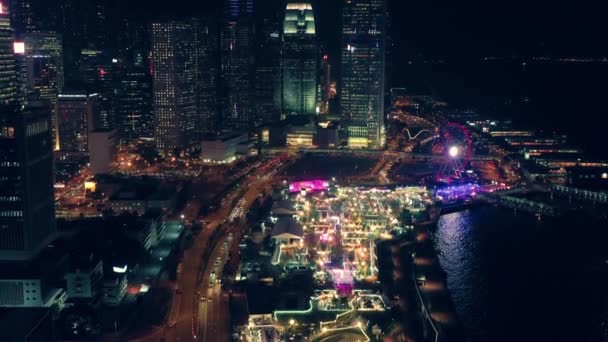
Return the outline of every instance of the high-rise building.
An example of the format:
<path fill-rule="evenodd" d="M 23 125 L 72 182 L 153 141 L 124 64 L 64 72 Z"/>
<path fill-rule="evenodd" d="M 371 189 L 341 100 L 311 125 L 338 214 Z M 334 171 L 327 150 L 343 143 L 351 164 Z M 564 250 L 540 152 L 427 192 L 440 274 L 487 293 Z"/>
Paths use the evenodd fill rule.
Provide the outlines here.
<path fill-rule="evenodd" d="M 316 30 L 312 5 L 308 3 L 287 3 L 283 30 L 283 70 L 282 74 L 283 80 L 283 113 L 289 115 L 310 115 L 316 113 L 317 101 L 317 91 L 319 64 L 319 50 L 316 37 Z"/>
<path fill-rule="evenodd" d="M 16 74 L 14 50 L 13 31 L 11 27 L 8 10 L 0 1 L 0 104 L 6 104 L 17 100 L 17 81 Z"/>
<path fill-rule="evenodd" d="M 34 22 L 34 12 L 33 5 L 31 0 L 12 0 L 10 3 L 11 23 L 17 37 L 21 37 L 24 33 L 33 31 L 35 29 Z"/>
<path fill-rule="evenodd" d="M 11 17 L 11 23 L 17 38 L 22 39 L 23 35 L 27 33 L 43 31 L 54 31 L 57 29 L 58 19 L 59 1 L 37 0 L 8 0 L 8 2 L 5 0 L 4 4 L 10 4 L 9 6 Z"/>
<path fill-rule="evenodd" d="M 348 132 L 348 146 L 354 148 L 366 148 L 375 149 L 382 148 L 385 142 L 384 109 L 385 65 L 385 33 L 386 0 L 346 0 L 343 7 L 342 20 L 342 77 L 341 96 L 342 116 L 343 126 L 347 127 Z"/>
<path fill-rule="evenodd" d="M 322 59 L 321 66 L 321 70 L 319 91 L 320 113 L 325 115 L 329 114 L 329 104 L 332 97 L 331 74 L 331 66 L 328 55 L 324 55 Z"/>
<path fill-rule="evenodd" d="M 81 81 L 86 82 L 90 81 L 91 73 L 80 74 L 82 58 L 86 60 L 86 64 L 85 69 L 94 69 L 98 71 L 103 67 L 104 61 L 102 52 L 104 52 L 107 46 L 108 36 L 108 31 L 105 5 L 103 0 L 89 0 L 85 1 L 77 0 L 60 0 L 59 4 L 61 20 L 59 30 L 63 36 L 66 76 L 69 81 L 74 82 Z M 92 55 L 92 51 L 98 52 Z M 84 80 L 81 76 L 85 76 Z"/>
<path fill-rule="evenodd" d="M 53 191 L 53 163 L 50 112 L 43 107 L 36 107 L 23 111 L 14 106 L 3 106 L 0 110 L 0 260 L 29 260 L 51 241 L 54 236 L 55 230 L 54 196 Z"/>
<path fill-rule="evenodd" d="M 88 135 L 90 131 L 101 128 L 99 122 L 100 111 L 99 96 L 97 93 L 80 92 L 65 92 L 58 95 L 57 110 L 59 145 L 59 149 L 63 155 L 86 155 L 88 152 Z"/>
<path fill-rule="evenodd" d="M 117 77 L 114 82 L 116 88 L 114 106 L 115 114 L 114 127 L 117 131 L 120 139 L 127 142 L 144 137 L 150 138 L 154 136 L 154 118 L 152 102 L 152 77 L 150 73 L 149 57 L 150 53 L 150 35 L 146 25 L 125 20 L 122 24 L 122 33 L 119 39 L 119 50 L 116 68 L 121 71 L 115 73 Z"/>
<path fill-rule="evenodd" d="M 48 101 L 51 105 L 52 109 L 52 125 L 53 129 L 54 145 L 57 150 L 58 146 L 56 108 L 55 109 L 58 95 L 62 90 L 64 85 L 62 40 L 60 35 L 54 33 L 40 32 L 33 32 L 24 34 L 25 61 L 27 72 L 26 89 L 28 97 L 33 98 L 37 98 Z"/>
<path fill-rule="evenodd" d="M 196 138 L 197 116 L 196 108 L 197 72 L 196 46 L 194 36 L 194 27 L 191 22 L 171 21 L 152 23 L 152 53 L 155 125 L 155 135 L 157 150 L 164 155 L 169 155 L 186 150 L 192 146 Z"/>
<path fill-rule="evenodd" d="M 221 114 L 222 124 L 227 127 L 251 127 L 253 112 L 252 100 L 254 61 L 254 31 L 253 0 L 226 0 L 220 30 L 220 47 L 221 63 L 220 67 L 221 81 Z"/>
<path fill-rule="evenodd" d="M 197 90 L 196 91 L 197 122 L 196 131 L 199 139 L 205 134 L 211 132 L 215 132 L 219 125 L 217 92 L 218 86 L 218 22 L 212 17 L 201 18 L 193 19 L 195 37 L 196 51 L 195 55 L 196 59 L 197 76 L 196 83 Z"/>
<path fill-rule="evenodd" d="M 55 100 L 58 94 L 63 88 L 64 83 L 63 66 L 63 59 L 62 40 L 60 35 L 54 33 L 40 32 L 33 32 L 24 35 L 24 44 L 28 75 L 27 85 L 29 93 L 46 100 Z"/>
<path fill-rule="evenodd" d="M 277 0 L 256 4 L 256 35 L 255 58 L 254 87 L 254 93 L 255 121 L 256 126 L 279 118 L 281 113 L 281 84 L 282 80 L 281 75 L 282 24 L 283 10 L 283 5 L 279 5 Z"/>
<path fill-rule="evenodd" d="M 154 116 L 152 104 L 152 92 L 151 77 L 147 68 L 143 66 L 133 66 L 127 68 L 122 74 L 120 81 L 117 82 L 116 109 L 116 128 L 121 139 L 125 141 L 130 141 L 144 137 L 154 137 Z"/>

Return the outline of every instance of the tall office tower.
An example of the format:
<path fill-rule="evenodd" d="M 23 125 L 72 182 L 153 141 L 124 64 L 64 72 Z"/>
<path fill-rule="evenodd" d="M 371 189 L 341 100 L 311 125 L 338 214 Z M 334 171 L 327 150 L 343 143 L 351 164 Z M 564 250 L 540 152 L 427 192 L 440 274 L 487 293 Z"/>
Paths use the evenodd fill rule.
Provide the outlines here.
<path fill-rule="evenodd" d="M 121 35 L 119 39 L 119 49 L 118 56 L 121 61 L 118 65 L 121 69 L 115 82 L 116 86 L 115 111 L 115 127 L 121 140 L 125 142 L 130 142 L 139 138 L 154 136 L 154 118 L 152 102 L 152 80 L 149 62 L 150 46 L 149 31 L 144 23 L 138 23 L 125 20 L 122 24 Z"/>
<path fill-rule="evenodd" d="M 60 35 L 54 33 L 38 32 L 33 32 L 24 34 L 25 56 L 27 71 L 27 78 L 26 87 L 29 98 L 37 98 L 48 101 L 51 105 L 52 109 L 52 114 L 51 118 L 54 143 L 55 149 L 58 149 L 58 137 L 56 109 L 57 97 L 62 90 L 64 85 L 63 62 L 63 53 L 62 40 Z"/>
<path fill-rule="evenodd" d="M 17 37 L 21 38 L 24 33 L 33 31 L 35 28 L 34 10 L 33 5 L 31 0 L 11 0 L 10 5 L 11 23 Z"/>
<path fill-rule="evenodd" d="M 27 105 L 28 96 L 27 95 L 27 66 L 25 52 L 25 45 L 23 41 L 19 41 L 15 40 L 13 44 L 13 50 L 14 56 L 16 77 L 17 93 L 17 102 L 24 106 Z"/>
<path fill-rule="evenodd" d="M 384 111 L 385 55 L 385 28 L 386 0 L 345 0 L 342 16 L 342 79 L 341 94 L 343 126 L 348 128 L 348 146 L 354 148 L 364 148 L 377 149 L 382 148 L 385 142 Z"/>
<path fill-rule="evenodd" d="M 321 66 L 320 84 L 319 89 L 320 109 L 320 113 L 325 115 L 329 114 L 329 102 L 332 97 L 331 93 L 332 89 L 331 84 L 331 66 L 328 55 L 324 55 L 322 59 Z"/>
<path fill-rule="evenodd" d="M 10 24 L 8 9 L 0 1 L 0 104 L 6 104 L 17 100 L 17 83 L 14 50 L 13 31 Z"/>
<path fill-rule="evenodd" d="M 1 106 L 0 111 L 0 260 L 28 260 L 49 243 L 54 236 L 55 230 L 54 196 L 53 191 L 53 164 L 50 113 L 42 107 L 32 107 L 24 112 L 13 106 Z"/>
<path fill-rule="evenodd" d="M 279 118 L 281 113 L 281 53 L 282 43 L 281 38 L 282 28 L 283 6 L 277 4 L 278 0 L 267 3 L 265 2 L 266 7 L 262 8 L 262 4 L 256 7 L 256 36 L 255 57 L 254 90 L 255 124 L 259 125 Z"/>
<path fill-rule="evenodd" d="M 144 137 L 154 137 L 154 116 L 152 104 L 152 92 L 151 77 L 147 68 L 143 66 L 132 66 L 126 68 L 122 75 L 117 87 L 116 104 L 116 129 L 121 140 L 129 142 Z"/>
<path fill-rule="evenodd" d="M 11 4 L 7 6 L 11 15 L 11 23 L 17 38 L 21 40 L 25 33 L 45 31 L 57 31 L 59 5 L 58 1 L 40 0 L 9 0 L 8 2 L 5 0 L 4 4 Z"/>
<path fill-rule="evenodd" d="M 62 154 L 68 156 L 79 156 L 86 155 L 88 151 L 88 133 L 99 128 L 99 117 L 100 113 L 99 96 L 97 93 L 80 92 L 71 91 L 59 94 L 57 104 L 58 133 L 59 139 L 59 148 Z"/>
<path fill-rule="evenodd" d="M 47 100 L 55 102 L 58 93 L 62 90 L 64 85 L 63 64 L 62 39 L 60 35 L 52 33 L 40 32 L 34 32 L 24 34 L 25 55 L 28 73 L 27 86 L 29 94 Z"/>
<path fill-rule="evenodd" d="M 59 31 L 63 35 L 66 78 L 70 81 L 89 81 L 81 79 L 80 68 L 81 58 L 87 59 L 90 65 L 93 58 L 91 51 L 103 52 L 107 45 L 108 36 L 107 35 L 108 30 L 107 26 L 106 13 L 103 0 L 60 0 L 60 23 Z M 99 52 L 95 69 L 100 70 L 103 65 L 103 55 Z"/>
<path fill-rule="evenodd" d="M 253 49 L 254 45 L 254 33 L 253 0 L 226 0 L 220 31 L 220 47 L 221 63 L 220 67 L 221 83 L 220 87 L 221 97 L 222 124 L 227 127 L 245 128 L 251 126 L 253 112 L 252 107 L 252 99 L 254 59 Z"/>
<path fill-rule="evenodd" d="M 197 124 L 196 130 L 198 139 L 208 132 L 215 132 L 219 126 L 217 90 L 218 86 L 218 23 L 214 18 L 208 17 L 193 19 L 195 35 L 196 53 L 195 52 L 196 61 L 197 75 L 196 84 L 197 88 L 196 92 Z"/>
<path fill-rule="evenodd" d="M 195 36 L 192 23 L 176 21 L 152 23 L 152 30 L 153 97 L 155 120 L 155 135 L 157 150 L 163 155 L 171 155 L 185 151 L 194 144 L 196 136 L 197 117 L 196 108 L 196 92 L 197 68 Z"/>
<path fill-rule="evenodd" d="M 140 66 L 149 67 L 150 43 L 150 34 L 148 25 L 144 23 L 124 19 L 120 24 L 120 34 L 117 41 L 118 47 L 117 56 L 121 59 L 123 64 L 128 68 L 131 66 Z"/>
<path fill-rule="evenodd" d="M 313 11 L 311 3 L 288 3 L 286 7 L 283 36 L 283 110 L 286 115 L 308 115 L 315 114 L 317 105 L 316 94 L 317 96 L 319 50 L 316 38 L 316 30 Z"/>

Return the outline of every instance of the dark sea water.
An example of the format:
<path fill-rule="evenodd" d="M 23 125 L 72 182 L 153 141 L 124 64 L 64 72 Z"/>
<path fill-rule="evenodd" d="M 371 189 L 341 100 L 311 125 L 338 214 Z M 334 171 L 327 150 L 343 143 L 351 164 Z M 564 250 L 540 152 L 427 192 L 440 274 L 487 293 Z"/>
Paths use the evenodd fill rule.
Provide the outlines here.
<path fill-rule="evenodd" d="M 528 63 L 524 67 L 521 62 L 478 62 L 472 63 L 418 64 L 399 63 L 394 69 L 392 85 L 406 87 L 413 91 L 429 92 L 446 101 L 453 107 L 475 109 L 481 114 L 498 119 L 512 119 L 518 126 L 551 132 L 556 130 L 569 136 L 572 143 L 584 148 L 591 156 L 608 160 L 608 152 L 604 138 L 608 121 L 608 106 L 606 100 L 608 93 L 608 63 L 586 64 L 550 64 Z"/>
<path fill-rule="evenodd" d="M 608 223 L 572 217 L 556 219 L 546 218 L 540 221 L 534 216 L 488 206 L 441 216 L 434 239 L 441 264 L 448 276 L 448 283 L 457 311 L 473 341 L 565 341 L 588 342 L 608 341 L 608 263 Z"/>

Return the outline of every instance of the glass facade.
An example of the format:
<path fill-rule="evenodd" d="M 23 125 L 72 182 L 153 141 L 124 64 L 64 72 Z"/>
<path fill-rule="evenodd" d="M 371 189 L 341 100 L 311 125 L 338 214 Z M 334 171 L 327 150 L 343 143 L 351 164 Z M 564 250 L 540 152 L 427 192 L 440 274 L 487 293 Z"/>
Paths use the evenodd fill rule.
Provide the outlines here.
<path fill-rule="evenodd" d="M 0 104 L 6 104 L 15 101 L 17 97 L 17 85 L 15 61 L 13 42 L 13 32 L 11 28 L 8 11 L 5 9 L 0 12 Z"/>
<path fill-rule="evenodd" d="M 152 24 L 152 55 L 153 77 L 153 97 L 155 120 L 155 138 L 158 151 L 165 156 L 188 149 L 193 143 L 196 133 L 197 122 L 196 101 L 196 89 L 197 71 L 196 48 L 193 24 L 188 22 L 170 21 Z"/>
<path fill-rule="evenodd" d="M 283 113 L 287 115 L 311 115 L 316 113 L 317 98 L 319 51 L 316 36 L 316 29 L 312 5 L 308 3 L 287 3 L 283 31 Z"/>
<path fill-rule="evenodd" d="M 46 108 L 22 112 L 12 107 L 4 106 L 0 108 L 0 260 L 27 260 L 33 256 L 53 238 L 55 230 L 55 222 L 53 184 L 53 164 L 50 113 Z"/>
<path fill-rule="evenodd" d="M 384 111 L 384 86 L 385 80 L 386 0 L 346 0 L 343 9 L 342 51 L 342 84 L 341 88 L 342 118 L 343 123 L 348 129 L 348 139 L 350 147 L 377 149 L 382 148 L 385 142 Z M 363 143 L 367 138 L 367 144 Z"/>
<path fill-rule="evenodd" d="M 220 34 L 221 76 L 222 124 L 227 127 L 249 127 L 253 119 L 254 110 L 252 97 L 254 73 L 254 31 L 253 0 L 228 0 L 225 4 Z"/>

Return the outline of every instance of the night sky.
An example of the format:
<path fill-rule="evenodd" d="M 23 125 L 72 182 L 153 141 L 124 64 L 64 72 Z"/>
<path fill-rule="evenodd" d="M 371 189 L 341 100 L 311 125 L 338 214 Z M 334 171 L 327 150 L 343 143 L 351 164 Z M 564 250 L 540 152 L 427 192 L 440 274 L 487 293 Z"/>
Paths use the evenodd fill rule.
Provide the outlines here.
<path fill-rule="evenodd" d="M 574 0 L 551 1 L 545 0 L 477 1 L 425 1 L 389 0 L 392 23 L 392 34 L 395 44 L 395 54 L 410 58 L 415 55 L 424 58 L 464 58 L 486 56 L 524 56 L 537 55 L 570 56 L 608 56 L 608 45 L 605 40 L 608 35 L 608 27 L 604 21 L 607 6 L 602 1 Z M 128 12 L 140 18 L 173 15 L 191 15 L 195 13 L 207 13 L 222 6 L 221 0 L 132 0 L 127 2 Z M 339 46 L 339 7 L 342 0 L 313 0 L 319 27 L 320 39 L 325 47 Z M 278 0 L 258 0 L 266 6 Z"/>

